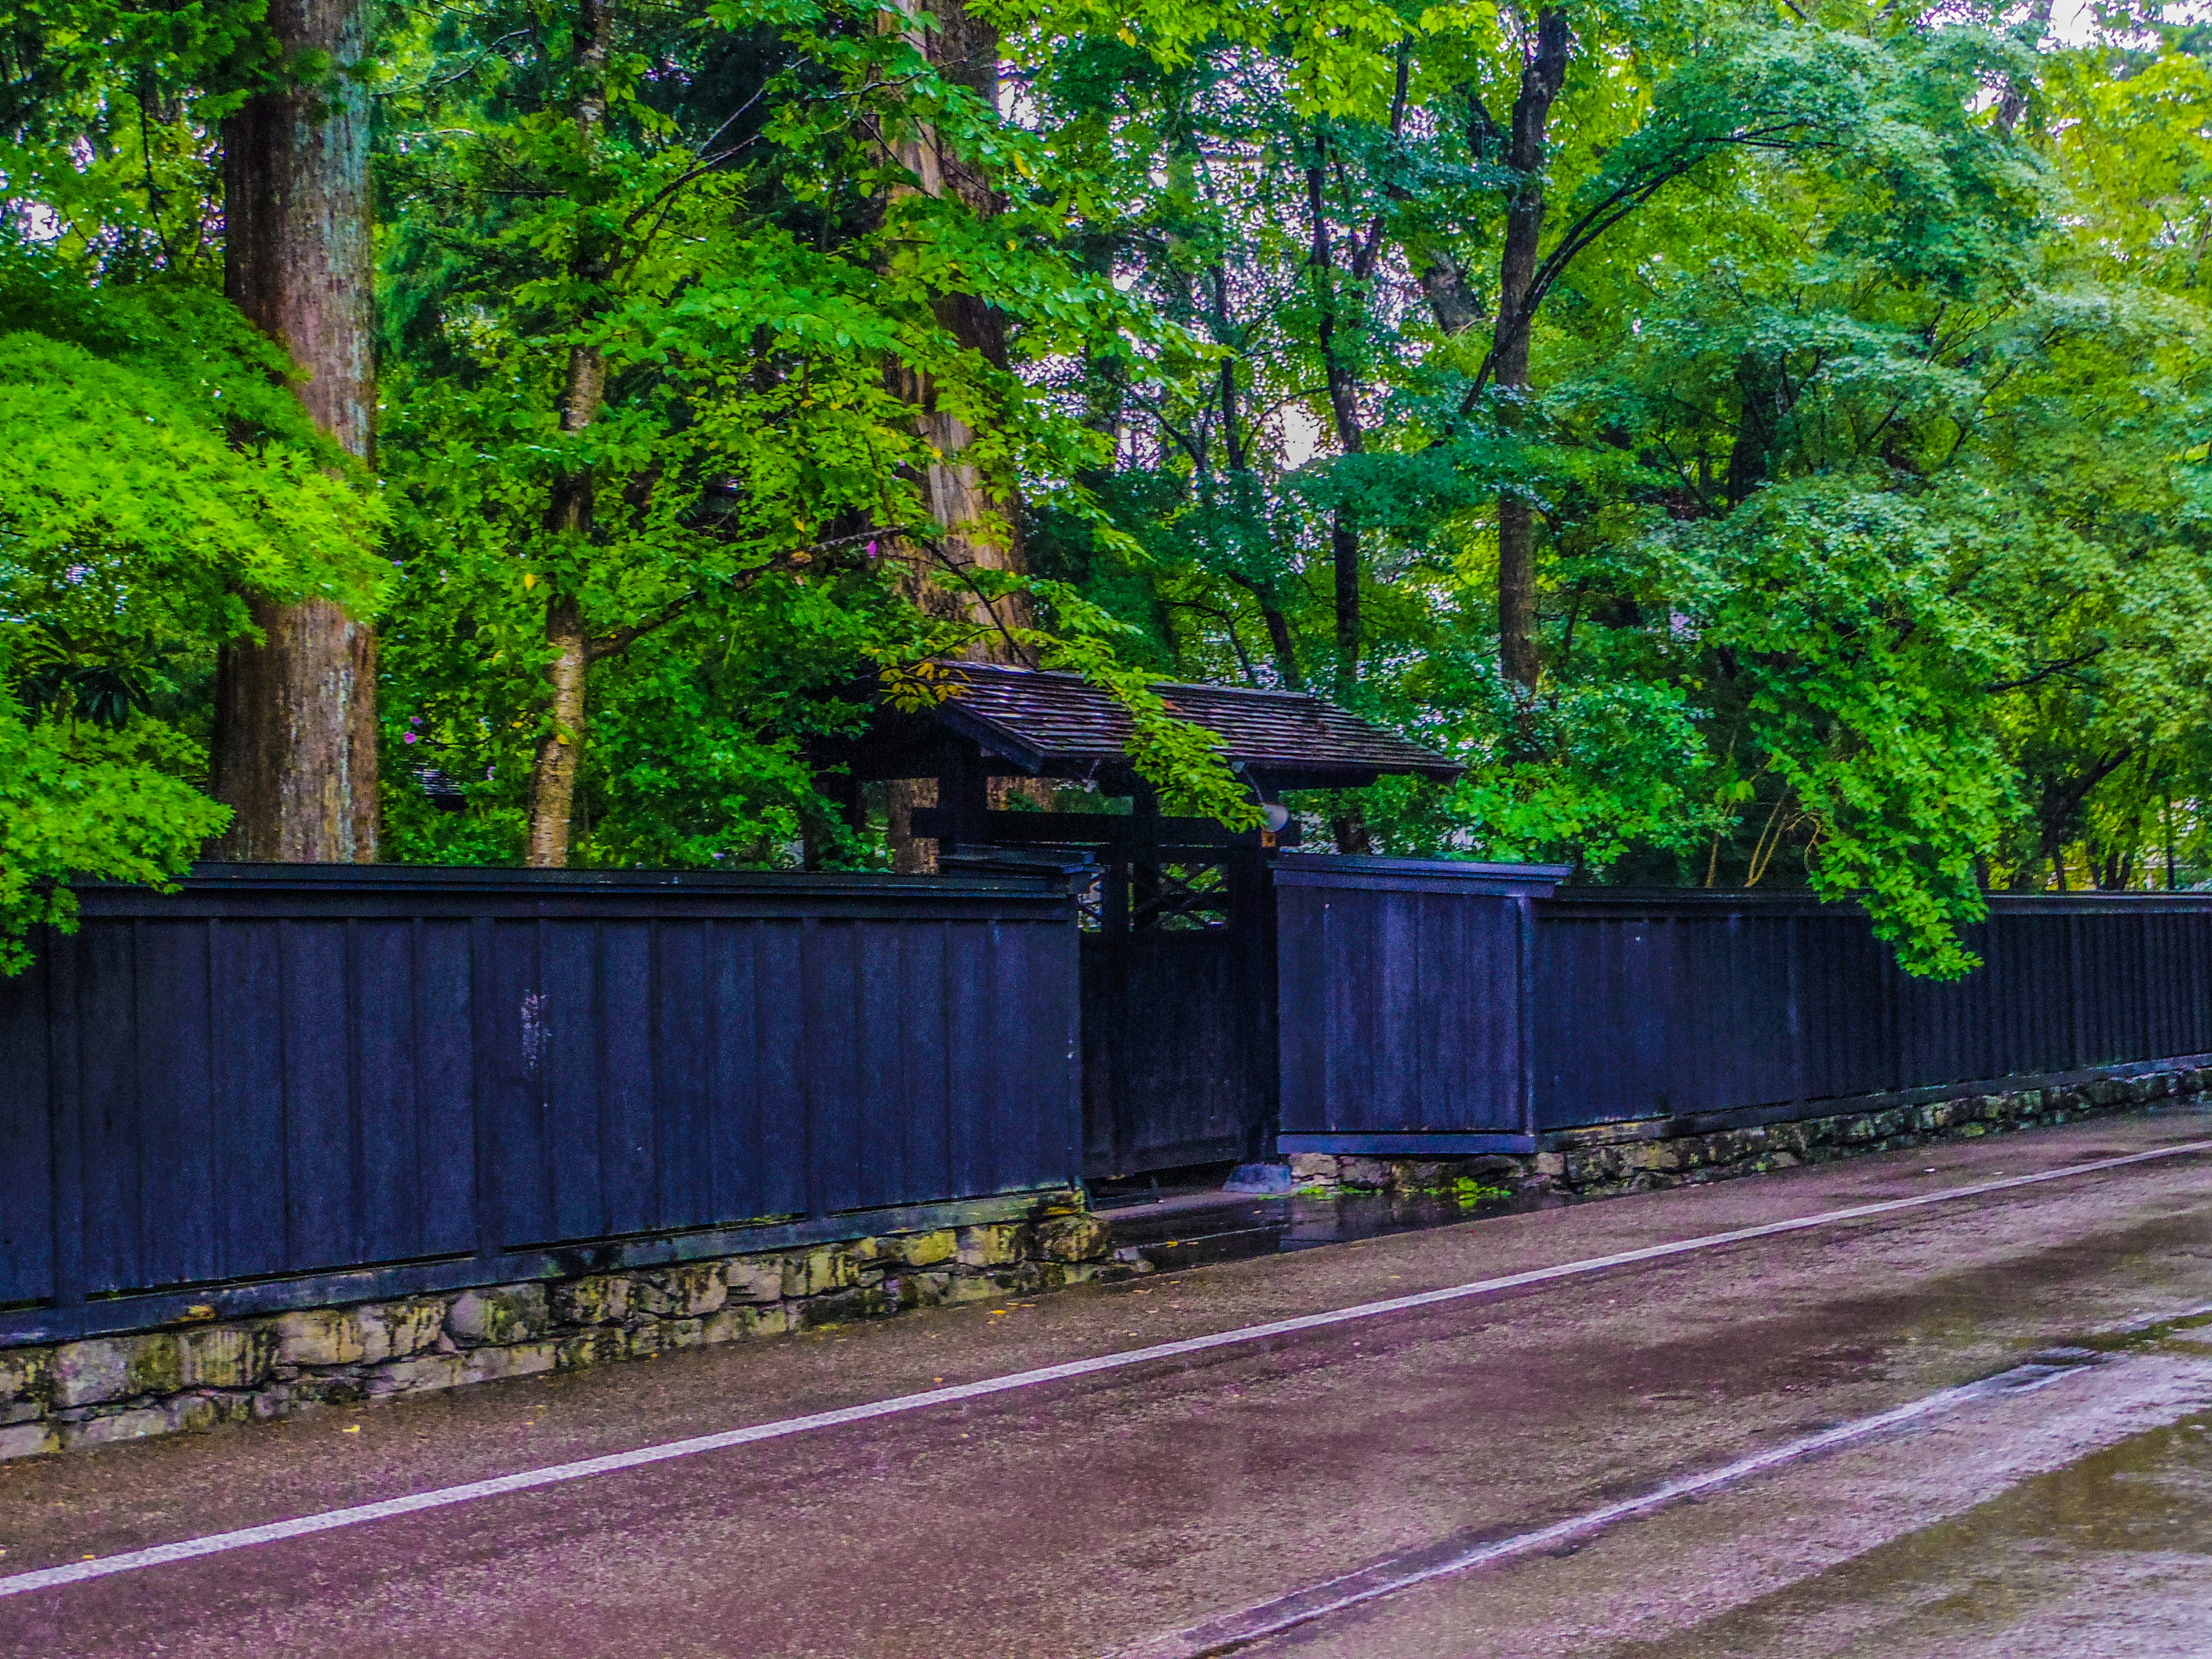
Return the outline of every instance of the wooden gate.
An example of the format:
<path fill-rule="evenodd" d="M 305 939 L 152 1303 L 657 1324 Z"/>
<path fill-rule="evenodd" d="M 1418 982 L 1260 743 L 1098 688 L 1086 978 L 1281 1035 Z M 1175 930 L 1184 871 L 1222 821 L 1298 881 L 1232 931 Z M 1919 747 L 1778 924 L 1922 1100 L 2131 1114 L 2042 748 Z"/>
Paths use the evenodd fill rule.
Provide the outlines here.
<path fill-rule="evenodd" d="M 1085 1176 L 1096 1180 L 1208 1163 L 1251 1161 L 1271 1155 L 1276 1128 L 1275 931 L 1267 866 L 1249 854 L 1210 863 L 1155 866 L 1109 864 L 1097 911 L 1080 945 Z"/>

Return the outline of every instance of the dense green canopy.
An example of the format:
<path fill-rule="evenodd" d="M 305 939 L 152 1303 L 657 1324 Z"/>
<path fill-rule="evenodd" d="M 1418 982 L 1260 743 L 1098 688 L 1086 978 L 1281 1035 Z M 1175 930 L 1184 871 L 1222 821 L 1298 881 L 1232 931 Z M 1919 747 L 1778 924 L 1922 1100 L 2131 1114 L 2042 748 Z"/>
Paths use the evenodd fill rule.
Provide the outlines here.
<path fill-rule="evenodd" d="M 1139 708 L 1146 770 L 1183 806 L 1234 817 L 1249 804 L 1143 688 L 1158 677 L 1313 686 L 1465 760 L 1465 778 L 1299 799 L 1321 845 L 1571 863 L 1579 880 L 1790 884 L 1863 897 L 1909 968 L 1952 975 L 1985 890 L 2211 878 L 2206 272 L 2212 229 L 2212 44 L 2197 29 L 2116 9 L 2062 40 L 2040 13 L 1968 4 L 1252 4 L 1249 0 L 983 0 L 930 13 L 863 0 L 611 3 L 612 52 L 580 48 L 581 0 L 373 6 L 381 406 L 373 477 L 343 462 L 298 418 L 276 356 L 222 307 L 220 117 L 267 77 L 323 72 L 270 60 L 256 0 L 36 0 L 0 23 L 0 904 L 17 933 L 71 871 L 152 878 L 180 867 L 222 815 L 199 791 L 215 647 L 249 627 L 240 593 L 334 596 L 380 622 L 388 857 L 509 862 L 520 855 L 547 744 L 578 747 L 568 858 L 598 865 L 882 860 L 817 794 L 803 744 L 855 718 L 846 687 L 870 665 L 923 697 L 930 655 L 977 647 L 1082 667 Z M 546 668 L 570 635 L 587 663 L 589 720 L 556 716 Z M 463 792 L 464 811 L 436 811 L 419 784 L 428 767 Z M 981 505 L 959 526 L 941 506 L 956 476 Z"/>

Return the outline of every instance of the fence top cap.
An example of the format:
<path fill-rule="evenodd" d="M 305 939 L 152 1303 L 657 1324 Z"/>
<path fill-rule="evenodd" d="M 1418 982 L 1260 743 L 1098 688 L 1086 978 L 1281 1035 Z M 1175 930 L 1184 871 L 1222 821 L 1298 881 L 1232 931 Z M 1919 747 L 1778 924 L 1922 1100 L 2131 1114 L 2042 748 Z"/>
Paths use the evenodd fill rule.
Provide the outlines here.
<path fill-rule="evenodd" d="M 1286 853 L 1278 859 L 1274 866 L 1277 883 L 1281 885 L 1416 887 L 1546 897 L 1571 873 L 1571 866 L 1555 865 L 1504 864 L 1450 860 L 1422 860 L 1363 855 Z"/>
<path fill-rule="evenodd" d="M 921 876 L 884 872 L 731 870 L 539 870 L 496 866 L 435 866 L 203 863 L 168 892 L 125 883 L 86 882 L 76 886 L 85 915 L 269 915 L 391 916 L 418 915 L 677 915 L 720 913 L 917 916 L 951 906 L 1012 914 L 1057 909 L 1070 903 L 1071 871 L 1041 862 Z"/>

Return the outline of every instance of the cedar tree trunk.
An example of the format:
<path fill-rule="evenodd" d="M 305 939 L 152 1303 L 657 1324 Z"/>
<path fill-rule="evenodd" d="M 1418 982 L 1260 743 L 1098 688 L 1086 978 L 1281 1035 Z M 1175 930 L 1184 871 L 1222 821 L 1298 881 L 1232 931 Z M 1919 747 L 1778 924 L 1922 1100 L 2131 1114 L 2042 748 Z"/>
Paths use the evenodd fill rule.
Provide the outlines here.
<path fill-rule="evenodd" d="M 1028 659 L 1007 632 L 1034 626 L 1034 611 L 1026 595 L 1016 593 L 988 603 L 963 583 L 960 572 L 970 568 L 1024 572 L 1028 568 L 1018 527 L 1019 501 L 1011 492 L 996 493 L 977 467 L 960 458 L 975 435 L 963 421 L 939 407 L 929 377 L 894 362 L 888 370 L 892 388 L 914 408 L 916 429 L 939 458 L 928 465 L 924 483 L 926 501 L 940 539 L 918 566 L 908 593 L 927 613 L 965 622 L 979 630 L 966 654 L 974 660 L 1024 665 Z M 916 0 L 900 0 L 912 40 L 951 80 L 969 88 L 994 109 L 1000 106 L 1000 41 L 995 27 L 970 15 L 960 0 L 937 0 L 927 7 L 933 22 L 922 25 Z M 980 217 L 996 215 L 1001 200 L 989 181 L 963 159 L 945 150 L 933 127 L 916 125 L 896 143 L 894 155 L 929 196 L 955 195 Z M 974 295 L 947 293 L 933 302 L 939 323 L 963 346 L 1003 370 L 1008 364 L 1004 317 Z M 911 811 L 937 800 L 934 780 L 897 780 L 890 785 L 888 838 L 895 872 L 921 874 L 935 869 L 934 846 L 911 835 Z M 1018 792 L 1048 805 L 1050 784 L 994 781 L 994 805 Z"/>
<path fill-rule="evenodd" d="M 371 444 L 373 380 L 366 90 L 352 72 L 362 58 L 366 32 L 366 0 L 271 0 L 267 20 L 285 58 L 324 52 L 333 67 L 324 84 L 259 94 L 225 123 L 226 294 L 252 323 L 286 348 L 309 377 L 298 391 L 312 417 L 349 453 L 367 459 Z M 324 599 L 288 605 L 250 595 L 248 610 L 264 638 L 228 645 L 219 655 L 211 764 L 211 792 L 235 812 L 219 852 L 230 859 L 313 862 L 374 861 L 379 830 L 375 714 L 376 645 L 372 629 Z"/>
<path fill-rule="evenodd" d="M 929 378 L 896 362 L 890 370 L 892 386 L 915 408 L 916 428 L 942 459 L 929 465 L 924 487 L 931 514 L 941 529 L 940 559 L 918 585 L 915 598 L 935 615 L 964 618 L 984 630 L 968 654 L 978 660 L 1019 664 L 1025 657 L 1000 630 L 1033 625 L 1033 611 L 1024 595 L 1000 600 L 994 609 L 961 585 L 958 570 L 966 568 L 1023 572 L 1027 568 L 1018 526 L 1019 502 L 1010 494 L 995 494 L 975 465 L 957 459 L 975 435 L 960 419 L 939 408 Z M 994 27 L 969 15 L 961 0 L 937 0 L 927 8 L 932 21 L 924 27 L 917 0 L 901 0 L 911 37 L 940 70 L 996 109 L 1000 100 L 999 37 Z M 933 128 L 916 125 L 894 147 L 897 161 L 915 174 L 924 194 L 956 196 L 980 217 L 994 216 L 1002 203 L 988 180 L 963 158 L 945 151 Z M 933 301 L 939 321 L 961 344 L 1001 369 L 1008 365 L 1004 317 L 974 295 L 947 294 Z M 1002 529 L 988 534 L 988 521 L 995 517 Z"/>

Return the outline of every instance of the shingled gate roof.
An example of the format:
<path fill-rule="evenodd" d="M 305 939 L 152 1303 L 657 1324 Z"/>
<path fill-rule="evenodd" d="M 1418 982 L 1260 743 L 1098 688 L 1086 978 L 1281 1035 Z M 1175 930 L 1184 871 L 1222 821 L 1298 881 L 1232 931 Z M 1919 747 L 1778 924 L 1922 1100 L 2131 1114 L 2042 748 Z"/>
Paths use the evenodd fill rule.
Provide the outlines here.
<path fill-rule="evenodd" d="M 1312 694 L 1200 684 L 1164 684 L 1152 687 L 1176 714 L 1217 733 L 1224 761 L 1246 766 L 1261 779 L 1289 787 L 1349 786 L 1383 774 L 1410 774 L 1449 781 L 1462 772 L 1462 766 Z M 1034 775 L 1079 775 L 1125 767 L 1133 725 L 1126 710 L 1102 690 L 1075 674 L 970 663 L 946 664 L 957 688 L 932 712 L 945 725 Z"/>

